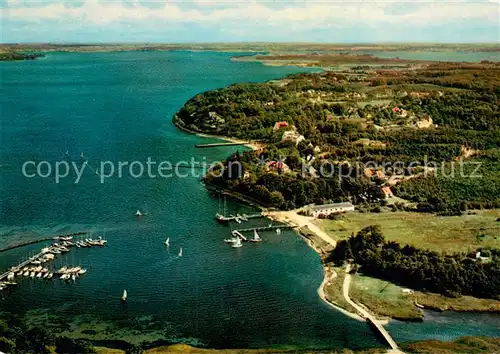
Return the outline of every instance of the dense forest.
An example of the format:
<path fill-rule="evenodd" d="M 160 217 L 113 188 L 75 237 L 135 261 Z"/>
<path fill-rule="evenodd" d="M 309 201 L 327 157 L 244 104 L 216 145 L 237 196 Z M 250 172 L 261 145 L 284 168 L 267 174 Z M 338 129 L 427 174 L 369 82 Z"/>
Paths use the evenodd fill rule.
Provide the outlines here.
<path fill-rule="evenodd" d="M 363 273 L 369 275 L 415 289 L 439 293 L 448 296 L 469 295 L 484 298 L 490 298 L 500 300 L 500 249 L 481 250 L 481 254 L 485 259 L 476 259 L 476 252 L 469 254 L 459 253 L 451 255 L 444 255 L 391 241 L 387 242 L 378 227 L 370 226 L 361 230 L 354 236 L 339 242 L 328 258 L 328 260 L 339 264 L 351 258 L 358 265 Z"/>
<path fill-rule="evenodd" d="M 268 206 L 289 209 L 312 203 L 349 200 L 358 203 L 378 200 L 383 196 L 380 191 L 381 186 L 389 186 L 397 195 L 418 203 L 417 210 L 437 212 L 443 214 L 458 214 L 468 208 L 499 207 L 500 164 L 500 106 L 498 97 L 500 84 L 500 63 L 463 64 L 444 63 L 429 65 L 414 69 L 387 70 L 362 67 L 319 73 L 299 74 L 261 84 L 238 84 L 197 95 L 187 102 L 173 119 L 177 125 L 191 130 L 264 142 L 267 148 L 230 156 L 226 163 L 241 161 L 246 172 L 236 178 L 226 173 L 221 177 L 207 176 L 207 182 L 258 199 Z M 470 178 L 459 173 L 452 176 L 448 171 L 457 168 L 471 172 L 475 162 L 480 164 L 481 178 Z M 365 168 L 375 165 L 370 174 Z M 422 172 L 434 172 L 431 176 Z"/>

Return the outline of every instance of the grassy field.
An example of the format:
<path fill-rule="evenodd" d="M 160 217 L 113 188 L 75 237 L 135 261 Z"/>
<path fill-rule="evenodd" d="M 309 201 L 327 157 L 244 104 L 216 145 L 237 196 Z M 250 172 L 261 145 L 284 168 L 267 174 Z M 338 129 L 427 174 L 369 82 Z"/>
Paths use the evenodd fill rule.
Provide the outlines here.
<path fill-rule="evenodd" d="M 448 252 L 472 251 L 480 247 L 487 247 L 500 248 L 500 222 L 496 221 L 500 216 L 500 210 L 484 210 L 476 212 L 476 215 L 469 215 L 446 217 L 422 213 L 404 212 L 361 213 L 355 212 L 344 214 L 339 220 L 318 220 L 314 222 L 331 236 L 338 240 L 344 239 L 357 232 L 364 227 L 371 225 L 380 225 L 385 238 L 403 244 L 410 244 L 420 248 Z"/>
<path fill-rule="evenodd" d="M 402 293 L 403 288 L 389 282 L 356 274 L 352 276 L 352 281 L 350 291 L 350 297 L 356 302 L 363 304 L 378 316 L 387 316 L 398 319 L 409 320 L 418 320 L 423 319 L 423 313 L 419 308 L 414 305 L 414 299 L 412 295 Z"/>

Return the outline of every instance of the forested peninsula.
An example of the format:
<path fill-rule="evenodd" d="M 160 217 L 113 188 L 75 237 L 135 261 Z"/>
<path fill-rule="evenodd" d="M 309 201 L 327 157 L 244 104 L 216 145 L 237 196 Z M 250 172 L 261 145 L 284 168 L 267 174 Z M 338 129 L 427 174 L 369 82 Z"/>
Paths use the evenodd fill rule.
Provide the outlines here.
<path fill-rule="evenodd" d="M 443 63 L 429 65 L 416 69 L 385 70 L 361 67 L 311 74 L 300 74 L 261 84 L 245 83 L 199 94 L 188 101 L 174 117 L 175 124 L 195 131 L 264 142 L 267 148 L 231 155 L 225 163 L 238 160 L 244 167 L 244 173 L 236 176 L 227 169 L 221 178 L 207 174 L 206 182 L 259 200 L 266 206 L 281 209 L 291 209 L 312 203 L 351 201 L 355 204 L 383 203 L 385 197 L 395 195 L 405 199 L 413 210 L 448 215 L 458 215 L 469 209 L 500 207 L 500 116 L 498 95 L 500 91 L 500 63 Z"/>

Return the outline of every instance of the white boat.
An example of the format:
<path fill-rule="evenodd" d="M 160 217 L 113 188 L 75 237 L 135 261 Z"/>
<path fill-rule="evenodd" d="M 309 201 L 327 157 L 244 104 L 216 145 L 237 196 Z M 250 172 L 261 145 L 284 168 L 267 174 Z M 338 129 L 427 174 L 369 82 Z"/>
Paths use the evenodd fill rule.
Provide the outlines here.
<path fill-rule="evenodd" d="M 23 276 L 29 276 L 30 274 L 29 270 L 26 270 L 23 274 Z"/>
<path fill-rule="evenodd" d="M 136 214 L 134 214 L 138 217 L 143 216 L 143 214 L 139 211 L 141 210 L 137 210 Z"/>
<path fill-rule="evenodd" d="M 178 256 L 181 257 L 182 257 L 182 246 L 179 251 L 179 252 Z"/>
<path fill-rule="evenodd" d="M 82 269 L 80 270 L 79 270 L 78 274 L 81 275 L 85 274 L 87 271 L 86 269 Z"/>
<path fill-rule="evenodd" d="M 66 274 L 68 273 L 64 274 L 61 276 L 62 281 L 63 280 L 66 280 L 70 278 L 70 274 Z"/>
<path fill-rule="evenodd" d="M 39 278 L 41 278 L 43 274 L 44 273 L 40 272 L 38 273 L 37 273 L 36 277 Z"/>
<path fill-rule="evenodd" d="M 58 270 L 57 273 L 62 274 L 63 274 L 69 269 L 65 266 L 64 266 Z"/>
<path fill-rule="evenodd" d="M 262 242 L 262 240 L 259 235 L 257 231 L 255 229 L 254 231 L 254 235 L 253 239 L 249 240 L 252 242 Z"/>
<path fill-rule="evenodd" d="M 36 277 L 35 276 L 35 272 L 33 271 L 31 271 L 30 276 L 32 278 Z"/>
<path fill-rule="evenodd" d="M 229 243 L 233 243 L 237 242 L 237 238 L 232 238 L 230 239 L 224 239 L 224 242 Z"/>
<path fill-rule="evenodd" d="M 49 273 L 45 273 L 43 276 L 43 279 L 46 279 L 48 277 Z"/>
<path fill-rule="evenodd" d="M 11 272 L 7 275 L 7 280 L 9 281 L 14 279 L 15 277 L 15 273 Z"/>
<path fill-rule="evenodd" d="M 281 230 L 279 227 L 277 230 L 276 228 L 276 233 L 279 234 L 281 234 Z"/>
<path fill-rule="evenodd" d="M 18 271 L 16 275 L 18 276 L 22 276 L 23 275 L 23 271 L 21 270 L 19 271 Z"/>
<path fill-rule="evenodd" d="M 168 246 L 169 246 L 169 238 L 167 238 L 165 242 L 165 245 Z"/>
<path fill-rule="evenodd" d="M 48 274 L 48 279 L 51 279 L 53 277 L 54 273 L 52 273 L 52 272 Z"/>
<path fill-rule="evenodd" d="M 71 274 L 71 278 L 74 282 L 76 280 L 76 276 L 74 273 L 72 276 Z"/>
<path fill-rule="evenodd" d="M 242 247 L 242 243 L 240 238 L 238 237 L 237 237 L 235 242 L 233 243 L 232 247 L 234 248 L 238 248 Z"/>
<path fill-rule="evenodd" d="M 125 289 L 121 298 L 124 303 L 127 299 L 127 292 Z"/>

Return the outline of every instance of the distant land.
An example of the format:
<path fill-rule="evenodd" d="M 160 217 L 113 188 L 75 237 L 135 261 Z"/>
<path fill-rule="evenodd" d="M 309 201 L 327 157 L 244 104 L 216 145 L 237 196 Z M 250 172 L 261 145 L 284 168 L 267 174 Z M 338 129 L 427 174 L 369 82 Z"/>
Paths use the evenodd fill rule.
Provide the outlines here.
<path fill-rule="evenodd" d="M 269 52 L 290 52 L 294 51 L 301 52 L 326 51 L 366 51 L 370 50 L 385 51 L 462 51 L 485 52 L 500 52 L 500 46 L 496 43 L 409 43 L 347 44 L 299 43 L 248 42 L 250 43 L 187 43 L 183 44 L 167 43 L 139 43 L 133 44 L 111 43 L 20 43 L 0 44 L 0 52 L 11 51 L 24 51 L 28 50 L 37 51 L 95 52 L 146 50 L 206 50 L 229 51 L 258 52 L 262 51 Z"/>

